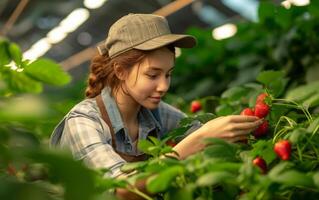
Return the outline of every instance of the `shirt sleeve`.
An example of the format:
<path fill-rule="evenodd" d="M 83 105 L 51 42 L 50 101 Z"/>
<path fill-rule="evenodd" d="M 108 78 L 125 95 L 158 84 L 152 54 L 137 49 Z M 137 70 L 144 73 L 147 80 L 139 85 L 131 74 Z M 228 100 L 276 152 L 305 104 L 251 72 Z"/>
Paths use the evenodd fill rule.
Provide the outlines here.
<path fill-rule="evenodd" d="M 166 134 L 172 130 L 179 127 L 179 124 L 181 120 L 187 116 L 185 113 L 174 107 L 164 102 L 161 102 L 159 109 L 162 125 L 164 129 L 165 133 L 163 134 Z M 177 138 L 175 138 L 179 141 L 186 137 L 189 133 L 190 134 L 202 126 L 202 124 L 198 121 L 194 121 L 193 123 L 192 121 L 192 126 L 181 136 Z"/>
<path fill-rule="evenodd" d="M 107 177 L 116 177 L 122 174 L 120 170 L 121 166 L 127 162 L 123 159 L 116 153 L 111 145 L 111 136 L 109 127 L 106 124 L 103 128 L 101 122 L 88 116 L 82 115 L 84 116 L 79 116 L 68 118 L 65 123 L 64 131 L 61 140 L 61 146 L 67 146 L 72 152 L 73 156 L 77 159 L 83 160 L 89 167 L 96 168 L 101 168 L 108 169 L 104 176 Z"/>

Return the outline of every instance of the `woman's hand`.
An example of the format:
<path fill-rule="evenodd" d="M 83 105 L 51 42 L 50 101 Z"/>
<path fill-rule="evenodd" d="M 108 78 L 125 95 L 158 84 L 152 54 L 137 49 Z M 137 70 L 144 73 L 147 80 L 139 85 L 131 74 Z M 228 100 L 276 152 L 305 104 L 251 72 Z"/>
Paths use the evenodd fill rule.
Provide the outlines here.
<path fill-rule="evenodd" d="M 183 159 L 201 150 L 205 147 L 203 140 L 206 138 L 220 138 L 230 142 L 234 142 L 239 141 L 246 139 L 247 135 L 254 130 L 261 124 L 262 124 L 263 120 L 258 118 L 254 116 L 234 115 L 229 116 L 221 117 L 211 120 L 206 123 L 200 128 L 186 137 L 173 148 L 179 155 L 179 159 Z"/>
<path fill-rule="evenodd" d="M 210 138 L 208 137 L 220 138 L 230 142 L 235 142 L 240 141 L 247 138 L 247 135 L 258 127 L 258 126 L 262 124 L 263 120 L 258 118 L 258 117 L 253 116 L 235 115 L 231 115 L 229 116 L 221 117 L 211 120 L 204 124 L 201 128 L 203 129 L 201 134 L 203 138 Z"/>

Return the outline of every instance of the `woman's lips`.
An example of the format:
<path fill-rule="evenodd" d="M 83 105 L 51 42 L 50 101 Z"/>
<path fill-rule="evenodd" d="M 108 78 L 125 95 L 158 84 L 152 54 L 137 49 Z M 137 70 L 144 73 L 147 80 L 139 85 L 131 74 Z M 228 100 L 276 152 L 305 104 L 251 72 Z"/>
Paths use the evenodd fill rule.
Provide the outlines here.
<path fill-rule="evenodd" d="M 149 98 L 156 102 L 159 102 L 161 99 L 161 97 L 151 97 Z"/>

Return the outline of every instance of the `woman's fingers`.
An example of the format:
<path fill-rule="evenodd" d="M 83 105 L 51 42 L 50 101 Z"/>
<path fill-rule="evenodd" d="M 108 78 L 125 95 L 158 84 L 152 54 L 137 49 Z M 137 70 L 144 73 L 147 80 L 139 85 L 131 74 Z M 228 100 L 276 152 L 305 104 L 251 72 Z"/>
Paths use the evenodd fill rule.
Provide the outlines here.
<path fill-rule="evenodd" d="M 259 119 L 259 120 L 251 122 L 237 123 L 235 123 L 232 125 L 234 130 L 253 130 L 255 129 L 262 124 L 264 120 L 263 119 Z"/>
<path fill-rule="evenodd" d="M 247 135 L 242 135 L 228 139 L 229 142 L 233 142 L 244 141 L 248 139 Z"/>
<path fill-rule="evenodd" d="M 229 123 L 230 122 L 238 123 L 245 122 L 253 122 L 259 120 L 259 118 L 255 116 L 251 116 L 239 115 L 232 115 L 228 116 Z"/>

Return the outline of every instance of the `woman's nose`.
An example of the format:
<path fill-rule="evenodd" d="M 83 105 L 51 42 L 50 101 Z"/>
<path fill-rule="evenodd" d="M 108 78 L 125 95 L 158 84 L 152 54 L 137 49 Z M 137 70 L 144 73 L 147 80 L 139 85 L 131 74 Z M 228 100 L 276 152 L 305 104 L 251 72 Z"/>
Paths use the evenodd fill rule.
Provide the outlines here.
<path fill-rule="evenodd" d="M 165 78 L 161 78 L 161 80 L 160 80 L 157 88 L 158 92 L 160 92 L 164 93 L 169 89 L 170 83 L 170 77 L 166 78 L 168 77 L 163 77 Z"/>

